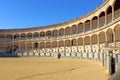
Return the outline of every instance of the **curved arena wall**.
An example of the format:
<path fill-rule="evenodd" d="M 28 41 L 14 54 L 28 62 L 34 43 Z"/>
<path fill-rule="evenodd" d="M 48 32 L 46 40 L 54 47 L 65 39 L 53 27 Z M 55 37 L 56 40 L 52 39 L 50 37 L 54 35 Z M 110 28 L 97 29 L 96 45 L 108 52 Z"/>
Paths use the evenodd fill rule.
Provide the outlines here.
<path fill-rule="evenodd" d="M 0 32 L 0 55 L 7 53 L 20 55 L 18 56 L 57 56 L 58 52 L 59 54 L 60 52 L 63 57 L 75 57 L 85 59 L 93 59 L 98 61 L 102 63 L 103 65 L 107 70 L 111 74 L 115 72 L 113 69 L 113 67 L 116 71 L 120 68 L 118 67 L 119 61 L 120 41 L 119 33 L 120 35 L 120 1 L 118 0 L 106 0 L 105 3 L 98 8 L 94 11 L 85 16 L 78 18 L 74 20 L 58 24 L 48 26 L 32 28 L 20 29 L 1 29 Z M 113 64 L 114 62 L 114 65 L 110 65 Z"/>

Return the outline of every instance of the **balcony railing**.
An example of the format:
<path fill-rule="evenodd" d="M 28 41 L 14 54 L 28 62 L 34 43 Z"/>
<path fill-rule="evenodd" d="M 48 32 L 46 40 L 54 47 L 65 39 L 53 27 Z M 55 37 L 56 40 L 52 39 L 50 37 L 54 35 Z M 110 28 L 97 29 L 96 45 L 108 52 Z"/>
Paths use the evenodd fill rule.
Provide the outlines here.
<path fill-rule="evenodd" d="M 86 32 L 90 31 L 90 27 L 88 28 L 86 28 L 85 31 Z"/>
<path fill-rule="evenodd" d="M 98 26 L 96 25 L 92 27 L 92 31 L 93 30 L 97 29 Z"/>

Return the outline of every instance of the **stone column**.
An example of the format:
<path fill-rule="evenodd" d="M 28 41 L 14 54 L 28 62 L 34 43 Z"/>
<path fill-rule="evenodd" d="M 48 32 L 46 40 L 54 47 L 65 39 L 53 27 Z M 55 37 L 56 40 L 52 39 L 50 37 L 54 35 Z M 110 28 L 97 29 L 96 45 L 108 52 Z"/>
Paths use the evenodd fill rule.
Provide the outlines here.
<path fill-rule="evenodd" d="M 19 41 L 18 49 L 19 49 L 20 56 L 22 56 L 21 50 L 21 46 Z"/>
<path fill-rule="evenodd" d="M 53 42 L 51 40 L 51 49 L 50 56 L 54 56 L 52 55 L 53 53 L 53 43 L 52 45 Z"/>
<path fill-rule="evenodd" d="M 112 5 L 112 22 L 114 19 L 114 5 Z"/>
<path fill-rule="evenodd" d="M 98 21 L 98 25 L 97 28 L 99 28 L 100 27 L 99 22 L 100 21 L 98 16 L 98 20 L 96 21 Z"/>
<path fill-rule="evenodd" d="M 83 37 L 83 47 L 85 53 L 85 42 Z"/>
<path fill-rule="evenodd" d="M 25 43 L 25 51 L 27 51 L 27 43 Z"/>
<path fill-rule="evenodd" d="M 37 51 L 39 55 L 37 56 L 40 56 L 40 42 L 38 42 L 38 50 Z"/>
<path fill-rule="evenodd" d="M 57 50 L 59 54 L 59 41 L 57 41 L 57 46 L 58 50 Z"/>
<path fill-rule="evenodd" d="M 85 21 L 83 24 L 83 31 L 85 34 Z"/>
<path fill-rule="evenodd" d="M 78 30 L 78 25 L 76 26 L 77 30 L 77 35 L 79 35 Z"/>
<path fill-rule="evenodd" d="M 79 52 L 78 49 L 78 38 L 76 38 L 76 40 L 77 52 Z"/>
<path fill-rule="evenodd" d="M 94 54 L 92 48 L 92 44 L 93 46 L 92 41 L 92 36 L 90 36 L 90 40 L 91 50 L 90 52 L 91 52 L 93 56 Z M 90 53 L 88 53 L 88 57 L 89 59 L 89 55 Z M 94 56 L 93 57 L 94 59 Z"/>
<path fill-rule="evenodd" d="M 108 47 L 108 42 L 107 37 L 107 33 L 105 33 L 105 47 Z"/>
<path fill-rule="evenodd" d="M 114 42 L 114 46 L 116 49 L 116 38 L 115 31 L 113 30 Z"/>
<path fill-rule="evenodd" d="M 66 56 L 66 52 L 65 41 L 64 42 L 64 56 Z"/>
<path fill-rule="evenodd" d="M 97 40 L 98 52 L 98 58 L 100 61 L 100 46 L 99 35 L 97 35 Z"/>
<path fill-rule="evenodd" d="M 25 43 L 25 50 L 26 56 L 28 56 L 27 45 L 27 43 Z"/>
<path fill-rule="evenodd" d="M 97 35 L 97 39 L 98 51 L 100 51 L 100 44 L 99 35 Z"/>
<path fill-rule="evenodd" d="M 64 30 L 64 37 L 66 37 L 65 28 Z"/>
<path fill-rule="evenodd" d="M 105 10 L 105 24 L 104 25 L 108 24 L 107 23 L 107 12 Z"/>
<path fill-rule="evenodd" d="M 90 31 L 92 31 L 92 26 L 93 28 L 92 24 L 92 20 L 90 20 Z"/>
<path fill-rule="evenodd" d="M 91 48 L 90 52 L 92 52 L 92 40 L 90 35 L 90 44 Z"/>
<path fill-rule="evenodd" d="M 70 26 L 70 36 L 72 36 L 72 32 L 71 34 L 72 31 Z"/>
<path fill-rule="evenodd" d="M 20 41 L 19 43 L 19 46 L 18 47 L 20 52 L 21 45 L 20 47 Z"/>
<path fill-rule="evenodd" d="M 47 51 L 46 46 L 46 41 L 45 43 L 45 51 L 44 56 L 46 56 L 46 49 Z"/>
<path fill-rule="evenodd" d="M 83 37 L 83 46 L 84 52 L 83 51 L 82 55 L 82 60 L 84 56 L 83 55 L 83 53 L 85 53 L 86 52 L 85 49 L 85 42 Z"/>
<path fill-rule="evenodd" d="M 70 56 L 71 58 L 72 54 L 71 51 L 72 53 L 72 48 L 71 39 L 70 41 Z"/>
<path fill-rule="evenodd" d="M 45 33 L 45 35 L 44 39 L 48 39 L 46 38 L 47 36 L 46 35 L 46 31 Z"/>

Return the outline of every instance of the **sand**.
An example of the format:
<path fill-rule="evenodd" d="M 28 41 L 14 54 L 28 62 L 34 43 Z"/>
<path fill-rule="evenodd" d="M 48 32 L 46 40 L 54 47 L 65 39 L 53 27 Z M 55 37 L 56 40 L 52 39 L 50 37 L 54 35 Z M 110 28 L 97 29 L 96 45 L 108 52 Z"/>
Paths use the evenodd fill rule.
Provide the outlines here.
<path fill-rule="evenodd" d="M 84 60 L 68 58 L 56 59 L 58 58 L 40 57 L 28 57 L 30 58 L 25 57 L 23 58 L 0 58 L 0 80 L 107 80 L 109 77 L 110 76 L 105 73 L 105 69 L 101 66 L 93 62 L 91 62 Z"/>

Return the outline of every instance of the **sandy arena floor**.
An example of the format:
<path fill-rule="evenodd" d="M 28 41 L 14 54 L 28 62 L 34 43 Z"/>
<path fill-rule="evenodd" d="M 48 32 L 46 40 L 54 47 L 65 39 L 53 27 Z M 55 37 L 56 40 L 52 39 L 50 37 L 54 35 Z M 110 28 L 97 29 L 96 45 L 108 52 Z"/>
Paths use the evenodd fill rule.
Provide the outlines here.
<path fill-rule="evenodd" d="M 0 58 L 0 80 L 107 80 L 109 76 L 105 73 L 105 69 L 101 66 L 92 62 L 84 61 L 86 60 L 74 59 L 67 58 L 59 59 L 59 60 L 56 58 L 46 58 L 36 57 L 33 57 L 29 58 Z"/>

